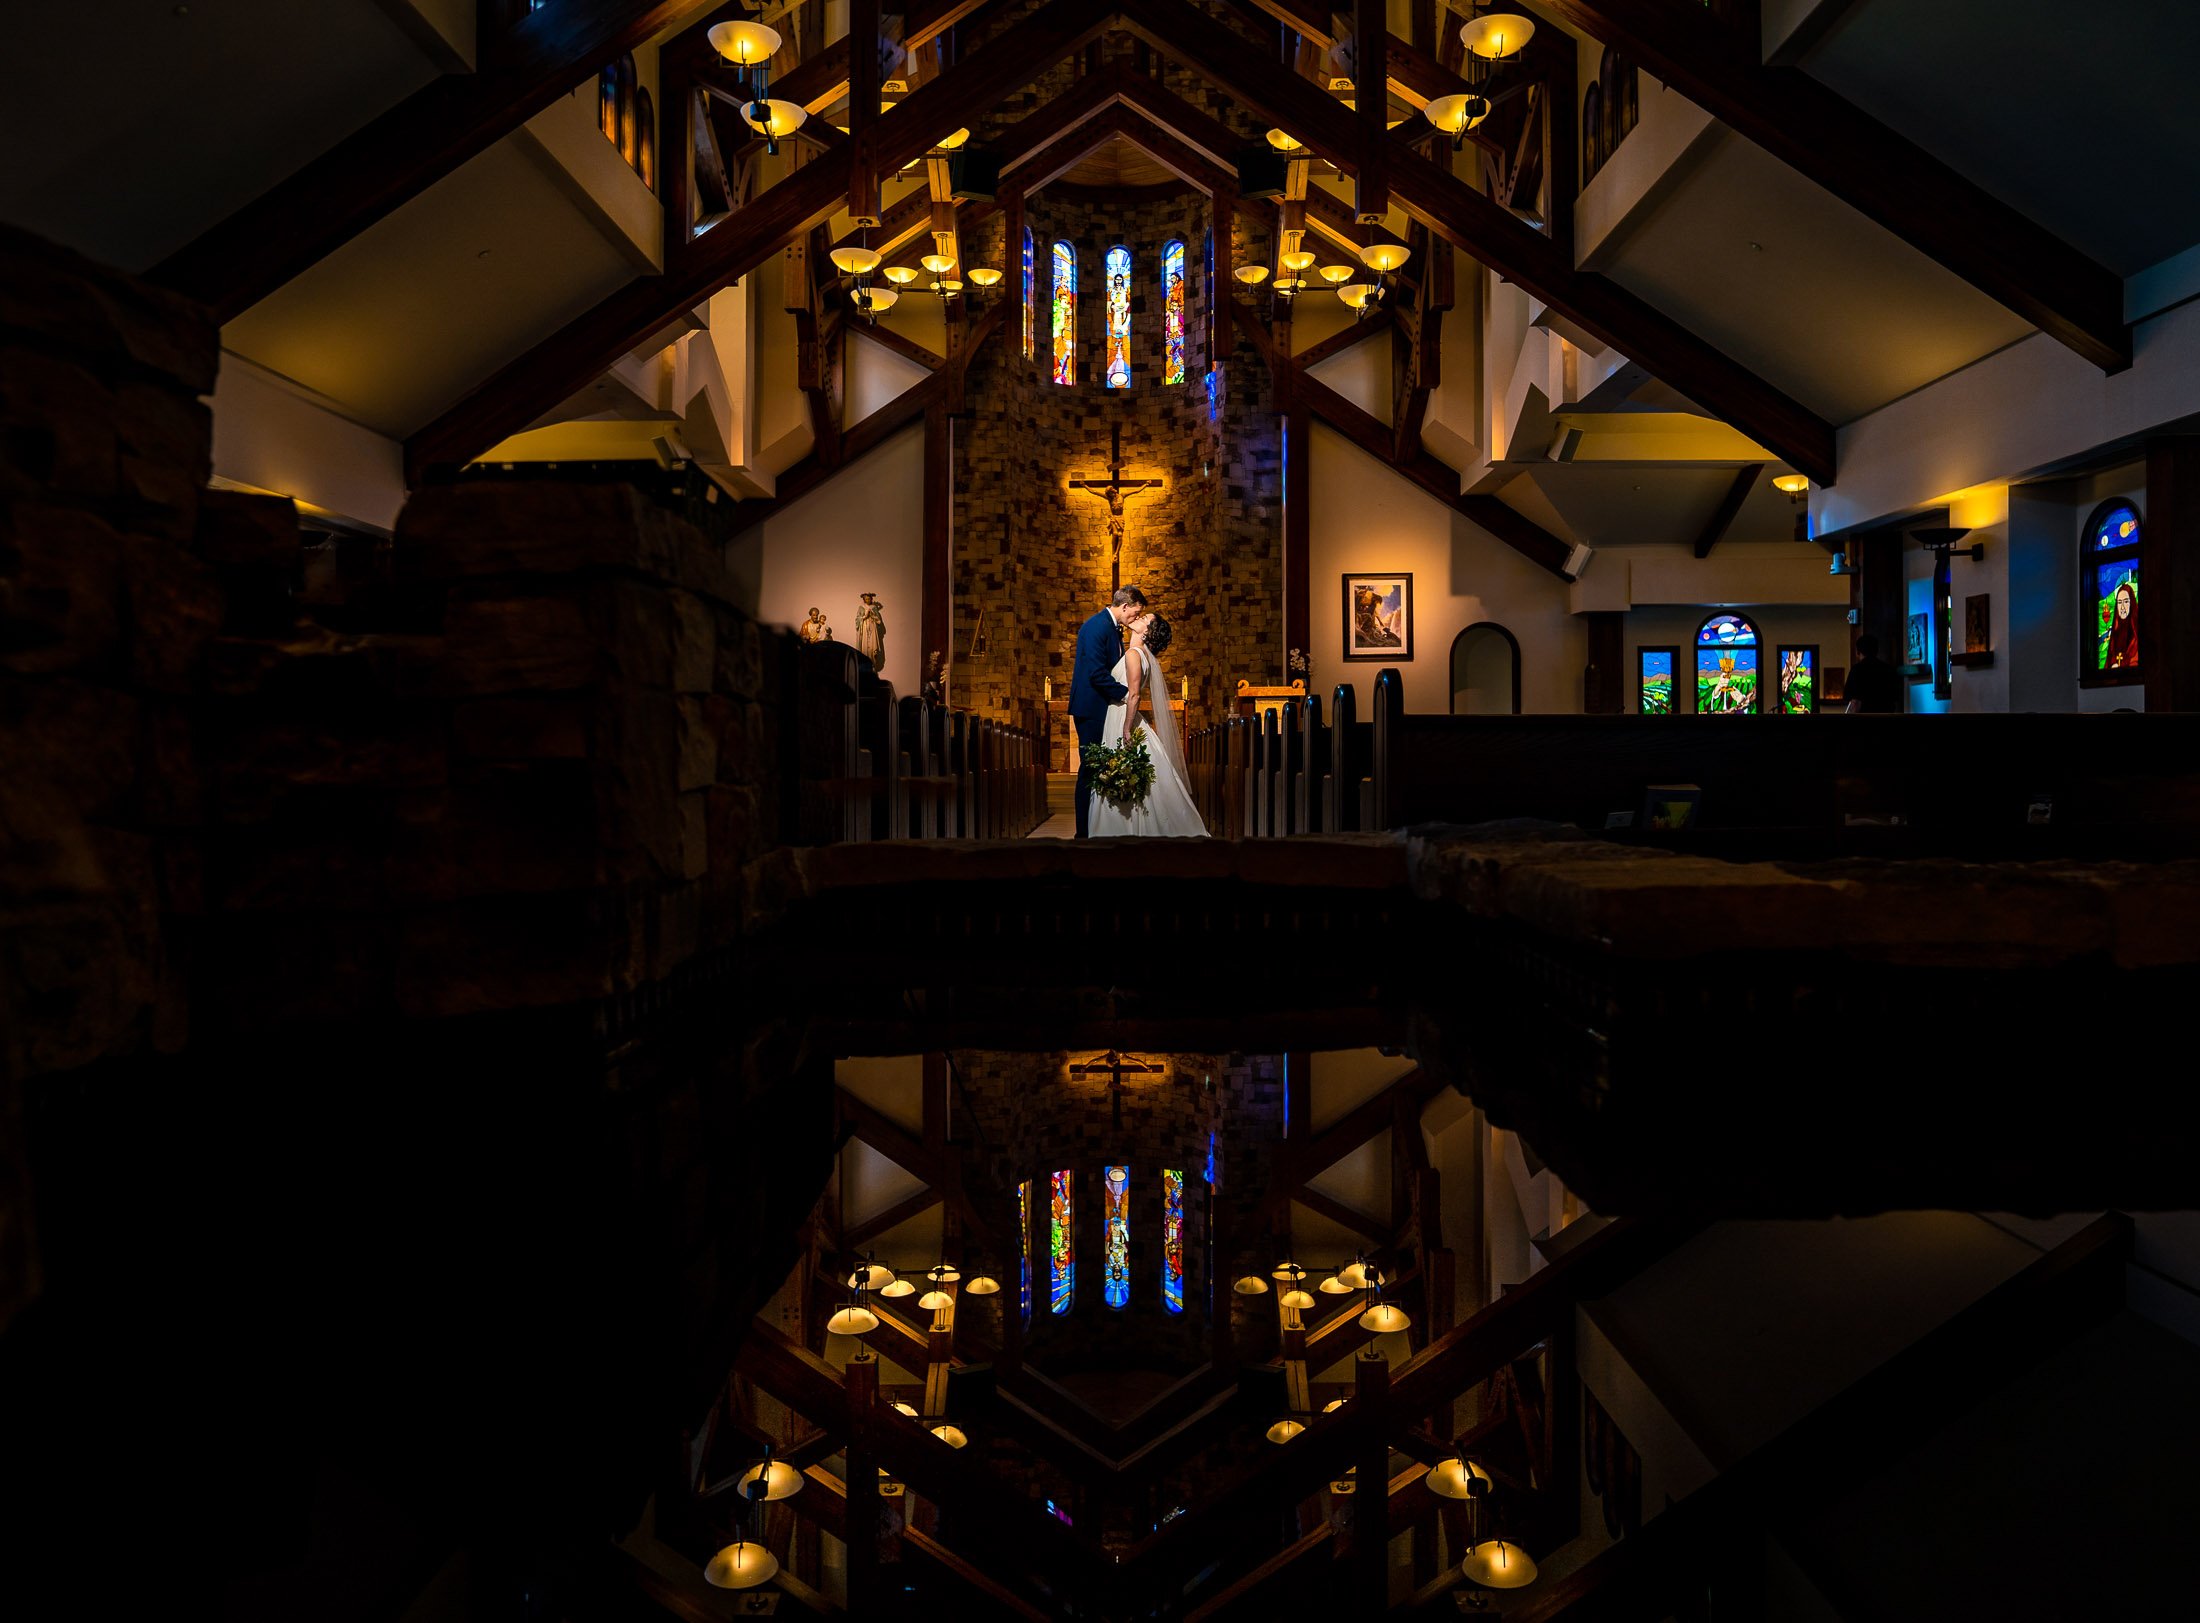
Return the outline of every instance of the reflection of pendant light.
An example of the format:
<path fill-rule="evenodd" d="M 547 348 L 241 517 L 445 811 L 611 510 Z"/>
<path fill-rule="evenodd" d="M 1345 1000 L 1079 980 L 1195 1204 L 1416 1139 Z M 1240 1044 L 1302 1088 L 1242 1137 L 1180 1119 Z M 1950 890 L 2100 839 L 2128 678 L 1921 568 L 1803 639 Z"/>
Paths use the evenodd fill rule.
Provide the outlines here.
<path fill-rule="evenodd" d="M 741 1539 L 718 1550 L 704 1570 L 705 1581 L 716 1587 L 731 1589 L 753 1588 L 771 1579 L 779 1571 L 779 1561 L 762 1545 Z"/>
<path fill-rule="evenodd" d="M 743 1498 L 753 1502 L 758 1500 L 775 1501 L 789 1498 L 802 1487 L 803 1475 L 786 1462 L 774 1459 L 768 1446 L 763 1460 L 740 1477 L 737 1488 Z"/>
<path fill-rule="evenodd" d="M 1259 1276 L 1250 1274 L 1238 1278 L 1232 1285 L 1233 1293 L 1245 1296 L 1255 1296 L 1268 1293 L 1270 1289 L 1268 1282 Z"/>
<path fill-rule="evenodd" d="M 1266 140 L 1271 147 L 1280 152 L 1289 153 L 1303 150 L 1303 143 L 1280 128 L 1271 128 L 1266 133 Z"/>
<path fill-rule="evenodd" d="M 1282 1444 L 1304 1433 L 1306 1429 L 1305 1425 L 1294 1418 L 1287 1416 L 1279 1419 L 1268 1428 L 1265 1434 L 1267 1440 L 1273 1443 Z"/>
<path fill-rule="evenodd" d="M 976 1296 L 987 1296 L 1000 1293 L 1001 1287 L 999 1281 L 990 1275 L 981 1274 L 971 1278 L 964 1288 L 966 1293 Z"/>
<path fill-rule="evenodd" d="M 1349 1399 L 1340 1397 L 1330 1400 L 1324 1404 L 1322 1412 L 1326 1413 L 1333 1412 L 1343 1406 Z"/>
<path fill-rule="evenodd" d="M 920 1418 L 918 1410 L 905 1402 L 897 1400 L 891 1403 L 891 1407 L 898 1412 L 911 1418 Z"/>
<path fill-rule="evenodd" d="M 932 1434 L 951 1448 L 960 1449 L 967 1445 L 968 1439 L 965 1433 L 952 1424 L 942 1424 L 931 1428 Z"/>
<path fill-rule="evenodd" d="M 1494 1589 L 1515 1589 L 1533 1583 L 1537 1575 L 1536 1565 L 1521 1546 L 1500 1539 L 1487 1540 L 1474 1546 L 1462 1560 L 1462 1576 L 1483 1587 Z"/>

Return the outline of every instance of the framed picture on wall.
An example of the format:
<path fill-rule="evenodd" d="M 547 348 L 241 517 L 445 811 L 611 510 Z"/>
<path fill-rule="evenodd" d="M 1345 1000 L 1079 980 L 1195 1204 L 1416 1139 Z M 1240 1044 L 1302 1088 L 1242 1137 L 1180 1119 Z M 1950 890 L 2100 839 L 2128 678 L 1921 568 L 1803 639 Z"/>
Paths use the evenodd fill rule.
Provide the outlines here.
<path fill-rule="evenodd" d="M 1678 667 L 1679 647 L 1670 645 L 1646 646 L 1637 648 L 1637 687 L 1638 713 L 1644 715 L 1670 715 L 1675 713 L 1675 673 Z"/>
<path fill-rule="evenodd" d="M 1776 651 L 1776 666 L 1778 681 L 1776 713 L 1782 715 L 1814 714 L 1818 708 L 1820 666 L 1818 645 L 1779 646 Z"/>
<path fill-rule="evenodd" d="M 1343 575 L 1344 613 L 1343 658 L 1348 661 L 1403 662 L 1413 658 L 1413 620 L 1412 575 L 1408 573 L 1347 573 Z"/>

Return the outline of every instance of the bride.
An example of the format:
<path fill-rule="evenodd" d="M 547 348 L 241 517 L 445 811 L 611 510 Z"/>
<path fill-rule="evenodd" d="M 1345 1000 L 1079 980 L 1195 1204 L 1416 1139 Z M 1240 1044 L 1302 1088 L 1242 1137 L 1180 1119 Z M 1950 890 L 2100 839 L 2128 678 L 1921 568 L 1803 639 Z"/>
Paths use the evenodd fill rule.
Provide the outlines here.
<path fill-rule="evenodd" d="M 1125 700 L 1107 709 L 1101 742 L 1117 746 L 1127 741 L 1136 720 L 1144 719 L 1155 780 L 1142 806 L 1121 812 L 1094 792 L 1088 811 L 1091 837 L 1166 836 L 1204 836 L 1207 832 L 1189 791 L 1189 776 L 1170 705 L 1166 680 L 1158 659 L 1172 638 L 1167 621 L 1148 611 L 1129 623 L 1129 643 L 1110 675 L 1127 689 Z M 1153 694 L 1152 716 L 1139 717 L 1141 691 Z"/>

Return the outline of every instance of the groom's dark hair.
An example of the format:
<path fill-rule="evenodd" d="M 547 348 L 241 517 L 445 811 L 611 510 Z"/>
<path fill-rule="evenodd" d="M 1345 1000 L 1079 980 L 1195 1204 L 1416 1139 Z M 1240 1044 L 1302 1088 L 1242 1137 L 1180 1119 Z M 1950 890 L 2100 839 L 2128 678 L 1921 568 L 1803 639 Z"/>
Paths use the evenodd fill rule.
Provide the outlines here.
<path fill-rule="evenodd" d="M 1117 588 L 1112 597 L 1113 605 L 1119 607 L 1135 605 L 1143 608 L 1146 604 L 1146 600 L 1141 590 L 1135 586 L 1125 585 Z"/>

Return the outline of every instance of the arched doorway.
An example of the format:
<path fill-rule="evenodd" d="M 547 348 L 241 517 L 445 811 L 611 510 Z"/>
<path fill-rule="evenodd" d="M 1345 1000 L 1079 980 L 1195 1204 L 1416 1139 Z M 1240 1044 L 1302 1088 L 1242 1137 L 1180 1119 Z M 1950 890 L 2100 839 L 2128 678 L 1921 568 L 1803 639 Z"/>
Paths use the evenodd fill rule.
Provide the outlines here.
<path fill-rule="evenodd" d="M 1520 714 L 1520 654 L 1518 642 L 1506 628 L 1493 622 L 1483 622 L 1468 626 L 1455 638 L 1450 655 L 1452 714 Z"/>

